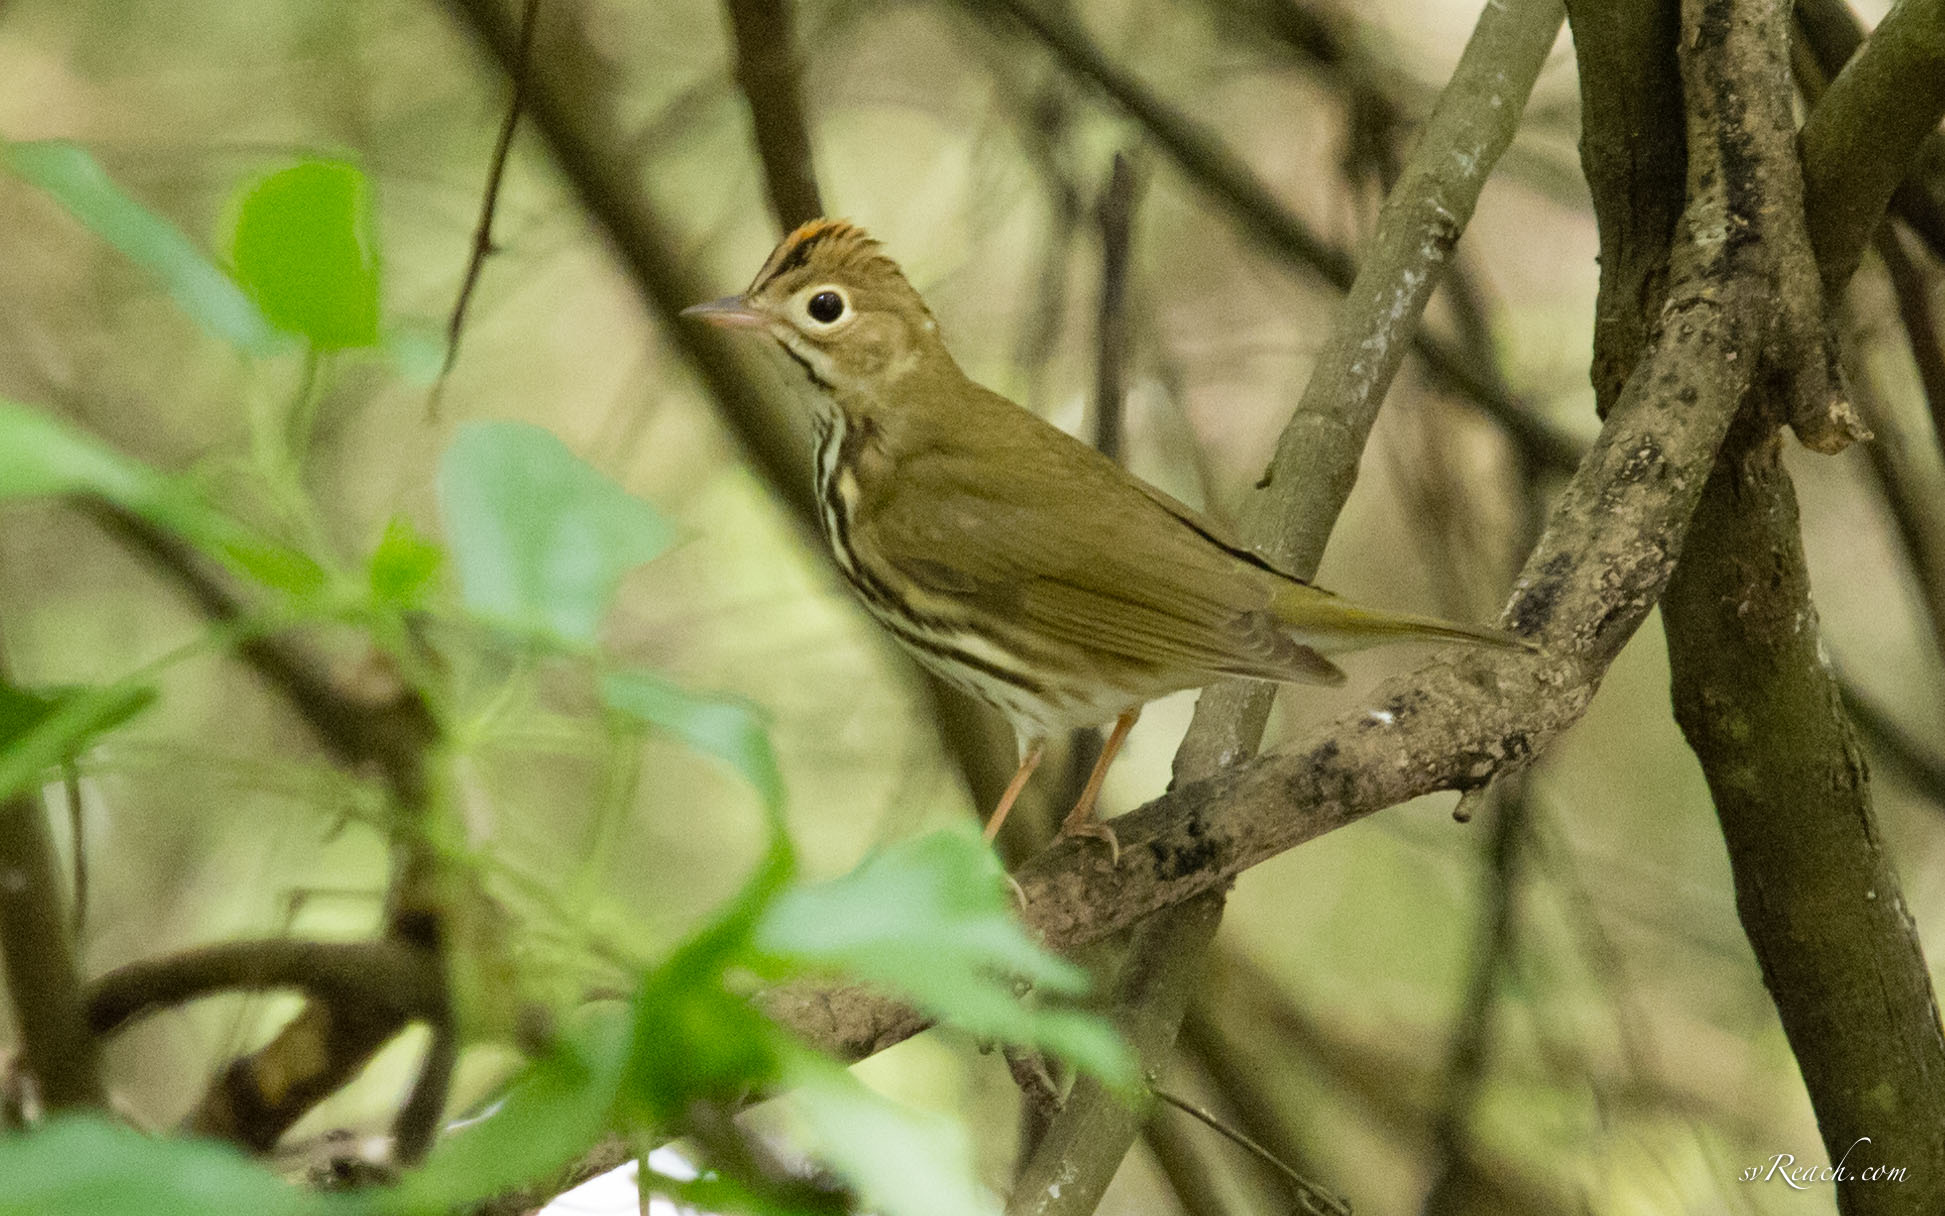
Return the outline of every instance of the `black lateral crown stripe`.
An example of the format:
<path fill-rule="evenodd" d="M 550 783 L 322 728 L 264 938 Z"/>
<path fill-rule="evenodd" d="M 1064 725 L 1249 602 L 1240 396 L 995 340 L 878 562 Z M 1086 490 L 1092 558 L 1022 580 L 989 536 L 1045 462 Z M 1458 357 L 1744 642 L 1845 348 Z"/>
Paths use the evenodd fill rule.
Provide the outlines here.
<path fill-rule="evenodd" d="M 819 243 L 836 232 L 839 225 L 832 224 L 817 229 L 807 234 L 787 251 L 775 268 L 757 286 L 758 290 L 781 275 L 806 264 L 811 250 Z"/>

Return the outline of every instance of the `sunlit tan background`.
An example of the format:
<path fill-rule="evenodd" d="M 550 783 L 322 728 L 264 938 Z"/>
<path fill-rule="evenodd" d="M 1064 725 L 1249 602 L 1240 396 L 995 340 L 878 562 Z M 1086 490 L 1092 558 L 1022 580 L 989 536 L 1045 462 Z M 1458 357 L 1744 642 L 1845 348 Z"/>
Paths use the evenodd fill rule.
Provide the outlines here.
<path fill-rule="evenodd" d="M 432 469 L 456 422 L 479 417 L 533 420 L 681 523 L 682 547 L 629 579 L 608 633 L 611 649 L 701 689 L 738 693 L 770 710 L 789 783 L 791 824 L 813 874 L 841 873 L 873 846 L 973 814 L 912 669 L 854 606 L 751 468 L 530 130 L 515 145 L 490 260 L 458 364 L 431 419 L 426 387 L 376 357 L 337 369 L 311 482 L 344 549 L 365 551 L 393 512 L 436 530 Z M 1331 317 L 1332 293 L 1255 246 L 1109 106 L 1062 76 L 1039 49 L 952 3 L 798 2 L 806 100 L 825 199 L 879 236 L 931 302 L 951 347 L 972 374 L 1074 431 L 1087 419 L 1100 244 L 1090 220 L 1059 236 L 1053 173 L 1091 207 L 1115 151 L 1132 151 L 1140 171 L 1126 414 L 1132 467 L 1185 499 L 1233 516 L 1301 389 Z M 1735 1180 L 1779 1152 L 1823 1160 L 1808 1102 L 1736 919 L 1725 856 L 1699 771 L 1670 719 L 1663 643 L 1652 619 L 1615 665 L 1589 716 L 1539 766 L 1516 898 L 1515 941 L 1491 1010 L 1486 1085 L 1468 1126 L 1470 1152 L 1502 1191 L 1483 1212 L 1827 1214 L 1831 1194 Z M 349 156 L 377 182 L 388 327 L 434 344 L 458 285 L 506 92 L 496 72 L 442 6 L 424 3 L 261 4 L 179 0 L 18 0 L 0 6 L 0 137 L 84 140 L 128 191 L 220 250 L 226 200 L 241 182 L 307 152 Z M 1387 811 L 1250 871 L 1237 886 L 1209 983 L 1224 1052 L 1257 1083 L 1286 1153 L 1373 1216 L 1414 1211 L 1429 1180 L 1450 1044 L 1488 911 L 1485 825 L 1455 825 L 1449 796 Z M 169 669 L 162 705 L 94 754 L 82 776 L 92 895 L 82 944 L 89 973 L 185 944 L 240 934 L 360 935 L 377 920 L 385 852 L 357 811 L 366 790 L 335 771 L 283 707 L 233 661 L 209 653 Z M 24 185 L 0 178 L 0 395 L 53 408 L 133 454 L 224 483 L 245 451 L 247 414 L 295 391 L 297 361 L 249 365 L 199 332 L 145 276 Z M 672 939 L 731 890 L 756 855 L 761 821 L 747 792 L 690 752 L 650 742 L 634 790 L 604 773 L 590 707 L 538 680 L 519 729 L 473 741 L 465 798 L 513 875 L 637 948 Z M 1408 366 L 1382 417 L 1319 581 L 1383 605 L 1487 620 L 1503 601 L 1519 556 L 1529 489 L 1495 427 Z M 706 0 L 547 0 L 548 20 L 582 27 L 599 50 L 576 68 L 598 80 L 685 257 L 714 295 L 742 287 L 776 239 L 717 7 Z M 1564 39 L 1461 247 L 1510 383 L 1560 430 L 1585 439 L 1596 427 L 1586 373 L 1597 272 L 1594 229 L 1578 177 L 1575 75 Z M 1319 230 L 1348 245 L 1370 230 L 1376 196 L 1345 187 L 1342 97 L 1285 47 L 1200 0 L 1088 0 L 1077 6 L 1101 44 L 1153 88 L 1217 130 Z M 199 620 L 170 587 L 74 513 L 40 506 L 0 518 L 0 629 L 14 674 L 29 682 L 110 680 L 195 638 Z M 1945 755 L 1945 677 L 1898 540 L 1862 449 L 1829 459 L 1792 452 L 1831 661 L 1906 731 Z M 110 1063 L 119 1100 L 141 1120 L 166 1125 L 190 1106 L 217 1060 L 264 1037 L 292 1000 L 218 1000 L 156 1018 L 115 1042 Z M 993 1185 L 1007 1180 L 1017 1102 L 1004 1063 L 966 1043 L 927 1035 L 861 1068 L 898 1097 L 967 1119 Z M 1361 43 L 1422 117 L 1477 15 L 1471 3 L 1369 5 Z M 1877 762 L 1877 807 L 1934 960 L 1945 937 L 1945 795 Z M 1159 794 L 1193 701 L 1186 695 L 1153 706 L 1108 784 L 1110 812 Z M 378 1118 L 406 1084 L 418 1041 L 409 1038 L 297 1134 Z M 1275 736 L 1344 709 L 1422 651 L 1354 657 L 1348 689 L 1285 695 Z M 1136 1148 L 1102 1211 L 1175 1211 L 1148 1151 Z M 1273 1211 L 1234 1148 L 1184 1125 L 1250 1211 Z M 1170 1082 L 1221 1107 L 1234 1097 L 1187 1065 Z M 507 1061 L 478 1052 L 461 1088 L 477 1094 Z M 1060 116 L 1050 144 L 1035 143 L 1031 115 L 1051 104 Z M 1882 311 L 1876 267 L 1866 266 L 1857 306 Z M 1273 981 L 1268 997 L 1239 985 L 1237 959 Z M 1933 447 L 1913 456 L 1928 486 L 1945 486 Z M 1922 423 L 1900 415 L 1872 425 L 1922 439 Z M 1910 381 L 1887 345 L 1881 379 Z"/>

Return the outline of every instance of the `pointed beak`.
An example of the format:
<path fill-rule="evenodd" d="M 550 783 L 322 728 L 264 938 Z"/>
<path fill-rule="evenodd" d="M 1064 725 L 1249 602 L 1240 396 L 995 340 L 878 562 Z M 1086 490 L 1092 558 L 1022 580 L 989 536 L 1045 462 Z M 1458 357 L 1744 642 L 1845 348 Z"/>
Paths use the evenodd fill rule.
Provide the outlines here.
<path fill-rule="evenodd" d="M 767 325 L 767 318 L 762 314 L 750 308 L 741 296 L 732 296 L 682 309 L 681 316 L 698 319 L 723 328 L 755 328 Z"/>

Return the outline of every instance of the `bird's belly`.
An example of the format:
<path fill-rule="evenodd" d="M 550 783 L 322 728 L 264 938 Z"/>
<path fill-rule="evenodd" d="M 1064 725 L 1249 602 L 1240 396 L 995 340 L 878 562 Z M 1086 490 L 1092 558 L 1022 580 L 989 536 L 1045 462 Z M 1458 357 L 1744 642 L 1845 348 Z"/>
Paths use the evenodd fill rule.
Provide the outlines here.
<path fill-rule="evenodd" d="M 866 597 L 866 608 L 921 664 L 951 686 L 995 708 L 1024 739 L 1045 738 L 1078 728 L 1104 725 L 1128 710 L 1151 698 L 1096 678 L 1073 678 L 1023 662 L 988 639 L 974 633 L 914 629 L 910 621 L 889 617 Z"/>

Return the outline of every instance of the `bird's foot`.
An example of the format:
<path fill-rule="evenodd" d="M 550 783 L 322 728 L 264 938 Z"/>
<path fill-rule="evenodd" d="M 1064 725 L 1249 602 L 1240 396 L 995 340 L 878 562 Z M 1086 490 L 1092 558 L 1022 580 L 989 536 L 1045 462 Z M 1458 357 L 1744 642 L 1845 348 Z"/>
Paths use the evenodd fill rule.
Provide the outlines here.
<path fill-rule="evenodd" d="M 1097 820 L 1070 817 L 1062 826 L 1059 833 L 1060 838 L 1091 837 L 1102 841 L 1109 847 L 1111 867 L 1118 867 L 1120 848 L 1116 834 L 1108 825 Z"/>

